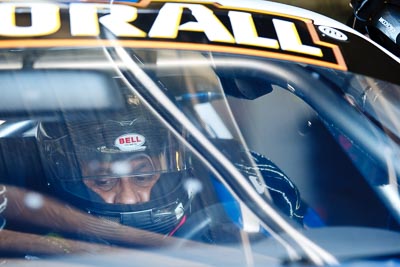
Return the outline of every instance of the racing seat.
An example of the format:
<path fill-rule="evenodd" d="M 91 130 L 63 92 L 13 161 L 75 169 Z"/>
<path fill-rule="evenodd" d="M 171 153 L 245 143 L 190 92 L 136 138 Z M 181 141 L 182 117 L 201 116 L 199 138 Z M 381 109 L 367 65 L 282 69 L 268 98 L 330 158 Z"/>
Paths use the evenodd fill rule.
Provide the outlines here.
<path fill-rule="evenodd" d="M 42 191 L 44 184 L 44 173 L 39 155 L 38 148 L 34 137 L 8 137 L 6 138 L 0 138 L 0 183 L 18 186 L 18 187 L 27 188 L 38 191 Z"/>

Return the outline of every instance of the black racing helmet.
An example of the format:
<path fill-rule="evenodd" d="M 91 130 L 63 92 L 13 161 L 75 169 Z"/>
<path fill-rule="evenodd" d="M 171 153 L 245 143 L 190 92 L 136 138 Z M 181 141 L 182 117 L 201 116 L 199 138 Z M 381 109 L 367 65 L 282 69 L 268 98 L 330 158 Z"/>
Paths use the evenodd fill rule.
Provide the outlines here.
<path fill-rule="evenodd" d="M 190 176 L 190 162 L 185 150 L 167 128 L 163 125 L 141 105 L 136 105 L 123 112 L 99 116 L 73 116 L 60 122 L 43 122 L 38 125 L 37 137 L 40 151 L 49 186 L 55 194 L 78 207 L 98 216 L 137 228 L 170 235 L 184 218 L 189 209 L 190 201 L 190 192 L 184 189 L 185 180 Z M 126 185 L 136 193 L 136 197 L 121 197 L 121 191 L 126 189 Z"/>

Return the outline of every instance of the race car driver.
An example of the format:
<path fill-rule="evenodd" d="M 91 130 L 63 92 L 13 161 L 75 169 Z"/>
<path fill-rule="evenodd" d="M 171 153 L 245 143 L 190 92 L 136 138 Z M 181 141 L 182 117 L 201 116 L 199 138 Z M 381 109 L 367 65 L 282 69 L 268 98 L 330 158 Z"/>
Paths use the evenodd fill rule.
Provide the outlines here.
<path fill-rule="evenodd" d="M 183 187 L 183 182 L 190 171 L 186 165 L 184 151 L 178 144 L 165 127 L 161 125 L 140 106 L 130 107 L 129 112 L 112 114 L 105 117 L 89 118 L 85 115 L 58 123 L 41 123 L 38 128 L 37 137 L 50 189 L 57 195 L 78 207 L 98 216 L 138 228 L 165 234 L 171 234 L 185 216 L 185 212 L 189 204 L 190 195 Z"/>
<path fill-rule="evenodd" d="M 130 106 L 126 112 L 118 112 L 114 114 L 96 115 L 76 115 L 61 122 L 43 122 L 38 125 L 37 138 L 49 189 L 56 196 L 93 215 L 136 228 L 166 235 L 173 235 L 182 228 L 188 227 L 187 218 L 196 210 L 193 198 L 195 190 L 186 183 L 194 177 L 192 159 L 187 151 L 170 132 L 167 128 L 163 125 L 140 104 Z M 262 174 L 271 188 L 271 196 L 284 213 L 298 221 L 302 221 L 303 207 L 296 187 L 277 167 L 261 156 L 253 153 Z M 226 201 L 226 194 L 220 187 L 213 190 L 203 190 L 205 200 L 211 198 L 216 194 L 220 201 Z M 252 169 L 242 165 L 237 164 L 238 169 L 247 177 L 254 176 Z M 213 179 L 200 179 L 202 187 L 207 187 L 206 183 Z M 232 210 L 226 215 L 234 219 L 238 216 L 230 214 Z"/>

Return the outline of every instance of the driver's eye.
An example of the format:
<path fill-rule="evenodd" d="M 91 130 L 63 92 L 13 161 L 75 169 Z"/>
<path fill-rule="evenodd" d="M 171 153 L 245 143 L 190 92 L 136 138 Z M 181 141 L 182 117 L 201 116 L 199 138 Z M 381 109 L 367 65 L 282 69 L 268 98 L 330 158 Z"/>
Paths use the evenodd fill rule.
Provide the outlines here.
<path fill-rule="evenodd" d="M 103 191 L 108 191 L 112 189 L 118 183 L 118 179 L 114 178 L 105 178 L 101 179 L 94 179 L 89 181 L 89 183 L 93 190 L 95 188 L 102 190 Z"/>
<path fill-rule="evenodd" d="M 131 178 L 137 186 L 143 187 L 147 187 L 153 184 L 154 180 L 157 179 L 157 176 L 153 175 L 142 175 L 140 176 L 136 176 Z"/>

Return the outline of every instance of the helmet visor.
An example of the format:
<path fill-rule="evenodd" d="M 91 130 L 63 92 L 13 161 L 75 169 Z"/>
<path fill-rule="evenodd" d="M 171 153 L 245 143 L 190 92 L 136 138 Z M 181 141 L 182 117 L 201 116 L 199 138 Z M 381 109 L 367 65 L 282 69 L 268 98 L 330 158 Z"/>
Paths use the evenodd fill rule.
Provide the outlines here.
<path fill-rule="evenodd" d="M 93 122 L 89 121 L 76 123 L 68 123 L 59 131 L 65 134 L 59 138 L 44 141 L 47 152 L 47 160 L 52 163 L 52 176 L 64 192 L 92 202 L 115 204 L 133 204 L 147 202 L 151 199 L 156 199 L 169 192 L 179 183 L 180 178 L 186 169 L 185 149 L 165 127 L 157 126 L 151 121 L 143 121 L 137 119 L 124 121 L 109 120 L 102 122 Z M 130 197 L 127 191 L 132 191 Z"/>
<path fill-rule="evenodd" d="M 60 185 L 68 192 L 74 195 L 94 202 L 114 204 L 133 204 L 146 202 L 163 195 L 175 187 L 186 168 L 178 150 L 170 151 L 169 147 L 164 147 L 165 153 L 153 154 L 148 154 L 143 152 L 127 153 L 75 153 L 76 162 L 70 166 L 76 170 L 72 175 L 70 171 L 63 175 L 60 171 L 58 179 Z M 122 195 L 137 198 L 136 200 L 128 199 L 122 200 Z M 130 191 L 131 196 L 127 193 L 125 193 Z"/>

